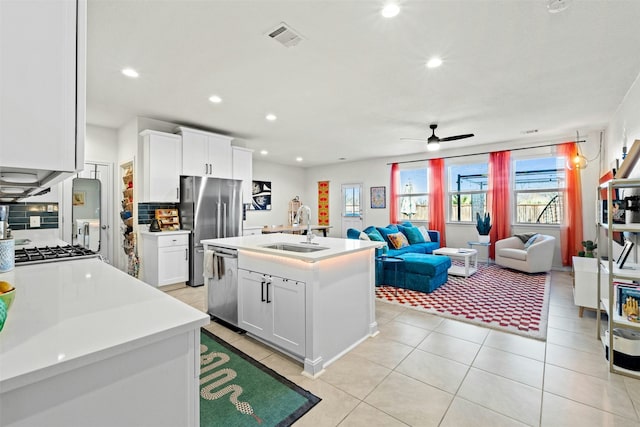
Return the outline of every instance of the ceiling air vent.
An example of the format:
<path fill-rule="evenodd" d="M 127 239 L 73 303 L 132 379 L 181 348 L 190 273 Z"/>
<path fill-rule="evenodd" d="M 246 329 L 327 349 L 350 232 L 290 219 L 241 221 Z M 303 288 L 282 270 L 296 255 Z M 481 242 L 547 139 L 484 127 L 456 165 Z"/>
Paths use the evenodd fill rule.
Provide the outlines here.
<path fill-rule="evenodd" d="M 298 34 L 289 26 L 283 22 L 277 26 L 273 29 L 267 33 L 269 37 L 277 41 L 286 47 L 291 47 L 297 45 L 303 38 Z"/>

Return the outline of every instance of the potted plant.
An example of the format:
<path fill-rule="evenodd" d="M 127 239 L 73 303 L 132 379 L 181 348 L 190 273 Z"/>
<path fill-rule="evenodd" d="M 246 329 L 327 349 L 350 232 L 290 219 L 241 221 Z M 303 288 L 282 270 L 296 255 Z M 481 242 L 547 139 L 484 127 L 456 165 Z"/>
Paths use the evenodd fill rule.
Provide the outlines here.
<path fill-rule="evenodd" d="M 590 240 L 586 240 L 588 241 L 582 241 L 582 245 L 585 249 L 585 251 L 580 251 L 578 255 L 582 257 L 594 258 L 594 255 L 593 250 L 597 248 L 597 244 Z"/>
<path fill-rule="evenodd" d="M 490 215 L 488 212 L 484 214 L 484 217 L 481 217 L 477 211 L 476 216 L 477 223 L 476 227 L 479 235 L 478 241 L 484 243 L 488 243 L 490 240 L 489 233 L 491 229 L 491 220 Z"/>

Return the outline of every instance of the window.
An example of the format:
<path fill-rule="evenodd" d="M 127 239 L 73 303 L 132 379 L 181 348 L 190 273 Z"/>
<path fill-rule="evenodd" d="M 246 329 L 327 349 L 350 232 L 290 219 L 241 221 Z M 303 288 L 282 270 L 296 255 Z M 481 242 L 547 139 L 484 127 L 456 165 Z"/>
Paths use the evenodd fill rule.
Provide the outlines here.
<path fill-rule="evenodd" d="M 561 224 L 563 217 L 563 196 L 566 183 L 564 165 L 564 159 L 559 157 L 547 157 L 514 161 L 515 217 L 515 223 L 528 224 L 534 223 L 545 224 Z"/>
<path fill-rule="evenodd" d="M 448 168 L 448 177 L 449 221 L 454 222 L 474 222 L 476 213 L 483 215 L 486 210 L 486 198 L 488 187 L 488 163 L 479 163 L 477 164 L 462 164 L 450 165 Z"/>
<path fill-rule="evenodd" d="M 428 191 L 427 168 L 422 168 L 408 169 L 400 169 L 400 186 L 398 190 L 398 198 L 396 201 L 399 207 L 399 220 L 428 221 Z"/>
<path fill-rule="evenodd" d="M 343 185 L 342 194 L 343 192 L 343 208 L 344 216 L 359 216 L 361 213 L 360 201 L 361 189 L 360 185 Z"/>

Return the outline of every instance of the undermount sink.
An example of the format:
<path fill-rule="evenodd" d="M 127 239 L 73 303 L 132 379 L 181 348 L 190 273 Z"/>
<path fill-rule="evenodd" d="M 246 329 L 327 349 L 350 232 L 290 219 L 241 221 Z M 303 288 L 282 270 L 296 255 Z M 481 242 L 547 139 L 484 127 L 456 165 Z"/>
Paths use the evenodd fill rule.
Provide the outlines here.
<path fill-rule="evenodd" d="M 294 244 L 286 243 L 276 243 L 272 244 L 262 245 L 263 248 L 273 249 L 292 252 L 306 253 L 315 252 L 328 249 L 327 247 L 311 246 L 303 244 L 298 245 Z"/>

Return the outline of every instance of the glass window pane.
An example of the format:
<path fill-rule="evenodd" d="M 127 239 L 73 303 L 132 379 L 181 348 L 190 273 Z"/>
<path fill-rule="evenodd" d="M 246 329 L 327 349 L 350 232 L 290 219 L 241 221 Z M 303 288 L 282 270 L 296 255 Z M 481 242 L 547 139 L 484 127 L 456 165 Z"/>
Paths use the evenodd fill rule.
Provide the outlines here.
<path fill-rule="evenodd" d="M 487 191 L 488 183 L 488 164 L 484 163 L 479 164 L 462 164 L 449 166 L 449 192 L 464 191 Z"/>
<path fill-rule="evenodd" d="M 565 178 L 564 169 L 561 158 L 549 157 L 547 158 L 520 160 L 515 162 L 515 190 L 545 189 L 553 189 L 564 188 Z"/>
<path fill-rule="evenodd" d="M 563 212 L 562 193 L 556 192 L 521 192 L 517 193 L 516 202 L 516 222 L 521 223 L 559 224 L 562 222 Z"/>
<path fill-rule="evenodd" d="M 428 221 L 428 198 L 424 195 L 419 195 L 417 196 L 399 196 L 400 208 L 400 220 L 421 220 Z"/>
<path fill-rule="evenodd" d="M 450 195 L 450 204 L 449 208 L 450 216 L 450 221 L 457 221 L 470 222 L 475 221 L 476 212 L 484 215 L 486 204 L 486 193 L 461 193 L 457 194 Z M 457 203 L 459 199 L 461 203 Z"/>
<path fill-rule="evenodd" d="M 412 169 L 400 170 L 400 186 L 398 190 L 400 194 L 425 194 L 428 192 L 427 183 L 427 171 L 426 167 L 421 169 Z"/>

